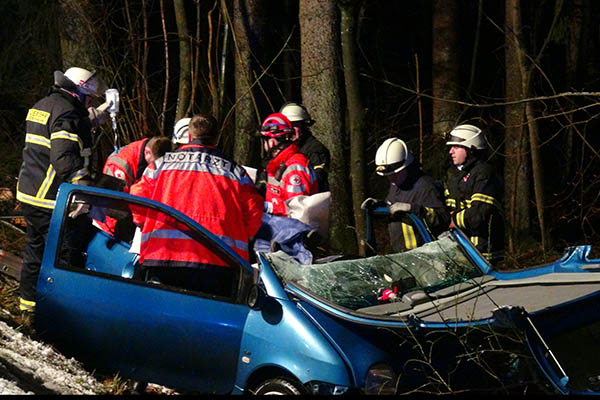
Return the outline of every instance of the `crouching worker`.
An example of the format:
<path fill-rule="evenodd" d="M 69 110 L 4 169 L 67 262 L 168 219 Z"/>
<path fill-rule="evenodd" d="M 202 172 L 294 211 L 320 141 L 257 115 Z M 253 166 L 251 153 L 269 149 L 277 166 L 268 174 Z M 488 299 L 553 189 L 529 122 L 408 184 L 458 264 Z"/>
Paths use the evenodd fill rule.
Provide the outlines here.
<path fill-rule="evenodd" d="M 167 153 L 147 168 L 140 181 L 131 187 L 130 193 L 161 202 L 187 215 L 226 243 L 243 259 L 249 260 L 248 242 L 256 233 L 260 226 L 264 203 L 244 169 L 216 148 L 218 130 L 215 117 L 196 114 L 189 123 L 190 143 L 180 146 L 176 151 Z M 134 222 L 141 227 L 140 262 L 147 274 L 164 284 L 211 294 L 230 296 L 234 275 L 226 261 L 191 237 L 185 234 L 185 228 L 173 223 L 166 215 L 150 209 L 140 213 L 134 208 Z"/>
<path fill-rule="evenodd" d="M 121 191 L 128 193 L 130 186 L 139 181 L 146 167 L 171 150 L 171 141 L 166 136 L 158 136 L 150 138 L 145 138 L 131 143 L 110 154 L 103 167 L 103 173 L 98 182 L 98 186 Z M 133 238 L 135 227 L 130 215 L 117 219 L 112 216 L 106 215 L 106 209 L 94 206 L 90 212 L 94 224 L 105 232 L 122 240 L 129 241 Z"/>
<path fill-rule="evenodd" d="M 293 256 L 301 263 L 308 264 L 312 262 L 312 254 L 304 245 L 305 237 L 314 235 L 314 229 L 298 220 L 287 217 L 286 201 L 300 195 L 312 195 L 318 193 L 318 184 L 315 173 L 309 162 L 308 158 L 301 153 L 298 146 L 294 141 L 295 137 L 295 132 L 291 123 L 285 115 L 278 113 L 270 114 L 264 121 L 260 132 L 264 150 L 269 161 L 266 166 L 267 182 L 265 197 L 265 212 L 261 229 L 257 235 L 254 247 L 255 251 L 271 251 L 280 249 Z"/>
<path fill-rule="evenodd" d="M 362 210 L 379 205 L 384 205 L 389 207 L 390 216 L 389 231 L 392 248 L 396 252 L 415 248 L 423 244 L 423 240 L 420 236 L 415 234 L 415 228 L 413 222 L 405 213 L 411 212 L 421 219 L 432 234 L 437 235 L 448 229 L 450 218 L 444 203 L 443 187 L 431 177 L 424 174 L 418 162 L 409 151 L 404 141 L 397 138 L 388 138 L 377 150 L 375 159 L 376 167 L 376 173 L 381 176 L 386 176 L 390 184 L 388 194 L 384 202 L 370 198 L 366 199 L 361 206 Z"/>

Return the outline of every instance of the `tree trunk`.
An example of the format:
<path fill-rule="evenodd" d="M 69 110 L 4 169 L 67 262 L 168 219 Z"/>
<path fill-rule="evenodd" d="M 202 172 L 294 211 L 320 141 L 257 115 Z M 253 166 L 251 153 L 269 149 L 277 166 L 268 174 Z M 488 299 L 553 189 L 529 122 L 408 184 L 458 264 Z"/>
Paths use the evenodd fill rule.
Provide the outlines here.
<path fill-rule="evenodd" d="M 589 40 L 581 40 L 587 33 L 584 28 L 588 23 L 590 17 L 589 0 L 573 0 L 569 16 L 567 45 L 565 46 L 566 56 L 566 78 L 565 87 L 567 91 L 573 90 L 577 81 L 578 71 L 580 68 L 580 56 L 586 52 L 579 48 L 586 46 Z M 573 148 L 574 136 L 574 130 L 572 126 L 572 119 L 570 115 L 566 115 L 569 121 L 569 125 L 565 139 L 565 167 L 562 169 L 563 173 L 562 180 L 563 184 L 568 182 L 574 169 L 574 160 L 575 160 Z"/>
<path fill-rule="evenodd" d="M 67 69 L 74 66 L 94 70 L 101 64 L 100 55 L 96 40 L 97 36 L 95 29 L 99 17 L 93 0 L 59 0 L 62 15 L 60 27 L 61 46 L 63 61 L 63 68 Z"/>
<path fill-rule="evenodd" d="M 444 134 L 449 131 L 457 124 L 460 113 L 458 104 L 444 100 L 459 100 L 459 70 L 461 63 L 456 60 L 460 59 L 458 43 L 457 20 L 458 9 L 457 0 L 434 0 L 433 5 L 432 28 L 432 86 L 434 99 L 432 103 L 433 119 L 433 149 L 440 149 L 438 154 L 426 157 L 426 169 L 430 171 L 433 176 L 443 176 L 448 157 L 444 146 L 434 146 L 444 139 Z"/>
<path fill-rule="evenodd" d="M 354 216 L 359 254 L 365 257 L 365 240 L 366 236 L 365 225 L 365 214 L 360 207 L 365 198 L 365 184 L 366 180 L 365 173 L 365 141 L 363 129 L 364 109 L 360 95 L 357 62 L 355 54 L 356 11 L 357 1 L 339 1 L 341 12 L 341 38 L 347 106 L 347 112 L 350 135 L 350 168 Z"/>
<path fill-rule="evenodd" d="M 173 0 L 174 8 L 179 40 L 179 88 L 177 102 L 175 122 L 184 117 L 189 106 L 191 89 L 191 66 L 192 62 L 190 44 L 190 39 L 187 24 L 186 14 L 184 4 L 184 0 Z"/>
<path fill-rule="evenodd" d="M 519 240 L 529 232 L 530 223 L 529 202 L 530 193 L 529 188 L 529 168 L 526 155 L 527 138 L 523 131 L 525 127 L 523 121 L 525 107 L 521 104 L 515 104 L 506 106 L 505 125 L 505 152 L 506 156 L 504 172 L 505 176 L 505 210 L 508 238 L 508 253 L 515 253 L 515 242 Z M 524 95 L 523 90 L 523 75 L 520 49 L 519 45 L 520 25 L 520 0 L 506 0 L 505 28 L 506 40 L 505 44 L 506 86 L 506 98 L 508 102 L 522 99 Z"/>
<path fill-rule="evenodd" d="M 255 134 L 260 123 L 252 88 L 254 72 L 253 64 L 253 50 L 256 50 L 256 44 L 252 45 L 256 40 L 260 40 L 263 26 L 262 15 L 259 9 L 263 6 L 259 0 L 235 0 L 234 5 L 234 15 L 235 71 L 235 96 L 236 100 L 235 111 L 235 133 L 234 160 L 244 165 L 257 165 L 260 153 L 260 144 Z"/>
<path fill-rule="evenodd" d="M 304 105 L 309 109 L 312 116 L 317 122 L 313 127 L 313 133 L 329 148 L 331 155 L 329 178 L 332 201 L 330 211 L 330 244 L 332 248 L 345 254 L 356 253 L 355 235 L 350 227 L 351 216 L 349 207 L 350 201 L 347 172 L 344 157 L 344 142 L 340 98 L 340 91 L 337 73 L 339 69 L 339 26 L 337 18 L 337 8 L 334 0 L 299 0 L 299 15 L 301 39 L 302 75 L 302 97 Z"/>

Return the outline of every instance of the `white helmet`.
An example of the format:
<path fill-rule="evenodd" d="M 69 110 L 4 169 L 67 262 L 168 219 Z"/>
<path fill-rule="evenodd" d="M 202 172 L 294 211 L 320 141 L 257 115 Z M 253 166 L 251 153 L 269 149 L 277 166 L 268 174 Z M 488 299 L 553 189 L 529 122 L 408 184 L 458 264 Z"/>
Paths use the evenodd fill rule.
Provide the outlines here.
<path fill-rule="evenodd" d="M 379 175 L 384 176 L 399 172 L 405 168 L 413 162 L 413 156 L 408 150 L 405 142 L 397 138 L 388 138 L 383 143 L 378 149 L 375 156 L 376 172 Z"/>
<path fill-rule="evenodd" d="M 449 133 L 449 139 L 445 144 L 451 146 L 455 145 L 473 149 L 477 149 L 481 150 L 487 147 L 483 133 L 479 128 L 473 125 L 464 124 L 456 127 Z"/>
<path fill-rule="evenodd" d="M 307 110 L 303 105 L 293 102 L 288 102 L 283 105 L 279 111 L 279 113 L 284 114 L 292 123 L 297 122 L 304 122 L 307 126 L 311 126 L 315 121 L 311 119 L 310 115 Z"/>
<path fill-rule="evenodd" d="M 77 67 L 70 67 L 64 74 L 64 76 L 77 86 L 78 93 L 88 96 L 97 96 L 106 90 L 106 85 L 95 72 L 91 72 L 85 69 Z"/>
<path fill-rule="evenodd" d="M 192 118 L 186 117 L 188 118 L 183 118 L 177 121 L 175 125 L 172 140 L 173 144 L 187 144 L 190 142 L 190 138 L 188 130 L 189 130 L 189 124 Z"/>

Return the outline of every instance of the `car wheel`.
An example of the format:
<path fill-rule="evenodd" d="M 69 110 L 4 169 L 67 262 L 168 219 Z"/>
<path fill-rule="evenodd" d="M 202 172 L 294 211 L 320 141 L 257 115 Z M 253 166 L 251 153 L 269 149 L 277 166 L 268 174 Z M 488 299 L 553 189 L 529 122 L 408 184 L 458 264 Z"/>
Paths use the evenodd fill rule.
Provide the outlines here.
<path fill-rule="evenodd" d="M 256 395 L 297 395 L 306 394 L 306 390 L 298 383 L 287 378 L 281 377 L 269 379 L 259 384 L 253 392 Z"/>

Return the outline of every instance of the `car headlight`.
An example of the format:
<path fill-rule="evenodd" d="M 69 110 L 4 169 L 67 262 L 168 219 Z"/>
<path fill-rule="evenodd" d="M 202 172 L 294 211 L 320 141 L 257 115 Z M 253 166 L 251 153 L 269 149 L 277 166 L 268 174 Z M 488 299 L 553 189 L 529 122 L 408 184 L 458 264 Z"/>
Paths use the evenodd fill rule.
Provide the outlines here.
<path fill-rule="evenodd" d="M 366 375 L 365 382 L 365 394 L 374 395 L 390 395 L 396 393 L 397 376 L 393 369 L 388 364 L 376 364 L 369 369 Z"/>
<path fill-rule="evenodd" d="M 334 385 L 329 383 L 317 381 L 312 381 L 304 385 L 309 389 L 311 394 L 318 395 L 340 395 L 345 394 L 348 390 L 347 386 Z"/>

